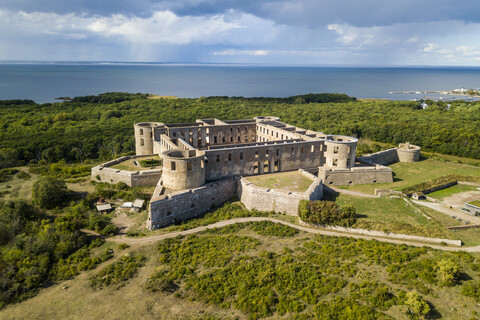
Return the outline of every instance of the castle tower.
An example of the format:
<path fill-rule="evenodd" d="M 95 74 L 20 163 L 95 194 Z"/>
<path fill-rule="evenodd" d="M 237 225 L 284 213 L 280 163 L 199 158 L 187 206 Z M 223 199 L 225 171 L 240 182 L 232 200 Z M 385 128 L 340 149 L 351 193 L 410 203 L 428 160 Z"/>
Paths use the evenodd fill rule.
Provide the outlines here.
<path fill-rule="evenodd" d="M 421 150 L 419 146 L 413 145 L 407 142 L 408 143 L 400 144 L 397 150 L 398 157 L 400 162 L 414 162 L 419 161 L 420 157 L 420 150 Z"/>
<path fill-rule="evenodd" d="M 162 175 L 164 187 L 171 190 L 183 190 L 196 188 L 202 186 L 205 182 L 205 173 L 204 152 L 199 150 L 185 150 L 175 149 L 162 152 L 163 166 Z"/>
<path fill-rule="evenodd" d="M 136 155 L 150 155 L 154 154 L 154 128 L 158 126 L 162 126 L 162 123 L 148 122 L 144 122 L 142 123 L 138 123 L 134 124 L 135 143 Z"/>
<path fill-rule="evenodd" d="M 358 139 L 352 137 L 336 135 L 328 135 L 324 145 L 326 149 L 324 153 L 325 159 L 325 166 L 331 168 L 347 169 L 348 168 L 354 167 L 355 163 L 356 150 Z"/>

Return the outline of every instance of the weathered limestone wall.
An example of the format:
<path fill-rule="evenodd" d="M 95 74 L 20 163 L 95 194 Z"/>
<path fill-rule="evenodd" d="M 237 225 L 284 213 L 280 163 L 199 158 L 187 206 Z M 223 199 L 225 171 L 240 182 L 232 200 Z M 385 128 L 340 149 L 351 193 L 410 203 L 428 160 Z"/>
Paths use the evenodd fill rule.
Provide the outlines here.
<path fill-rule="evenodd" d="M 320 167 L 319 170 L 318 177 L 323 180 L 325 185 L 344 185 L 365 184 L 378 183 L 393 182 L 392 170 L 387 167 L 376 165 L 377 166 L 365 167 L 355 167 L 348 169 L 331 169 Z"/>
<path fill-rule="evenodd" d="M 390 149 L 384 150 L 379 152 L 359 157 L 359 160 L 370 163 L 385 165 L 400 161 L 399 160 L 398 155 L 397 148 L 392 148 Z"/>
<path fill-rule="evenodd" d="M 207 118 L 204 122 L 210 125 L 203 126 L 202 122 L 187 124 L 167 124 L 172 128 L 168 128 L 168 135 L 172 138 L 181 138 L 195 148 L 204 148 L 208 146 L 234 144 L 246 142 L 255 142 L 255 132 L 256 124 L 254 120 L 245 120 L 241 123 L 234 123 L 228 124 L 221 122 L 219 124 L 217 119 L 210 119 L 213 121 L 209 123 Z M 173 128 L 174 126 L 179 126 L 175 128 Z"/>
<path fill-rule="evenodd" d="M 204 150 L 207 158 L 205 165 L 206 181 L 224 178 L 235 175 L 247 176 L 266 173 L 279 172 L 297 170 L 301 168 L 317 167 L 324 165 L 323 149 L 324 141 L 318 140 L 312 141 L 301 141 L 293 143 L 289 142 L 280 142 L 277 144 L 261 144 L 257 145 L 232 148 Z"/>
<path fill-rule="evenodd" d="M 359 157 L 359 160 L 365 162 L 378 164 L 385 165 L 396 162 L 414 162 L 419 161 L 420 157 L 420 152 L 421 148 L 417 146 L 406 143 L 404 144 L 400 144 L 399 147 L 385 150 L 375 153 Z"/>
<path fill-rule="evenodd" d="M 320 200 L 323 195 L 323 185 L 320 179 L 315 180 L 306 192 L 302 193 L 296 192 L 291 192 L 284 190 L 279 190 L 257 187 L 244 178 L 242 178 L 238 185 L 237 194 L 242 202 L 249 210 L 253 209 L 261 211 L 272 211 L 285 213 L 289 215 L 297 215 L 298 211 L 298 205 L 301 200 Z"/>
<path fill-rule="evenodd" d="M 400 144 L 399 148 L 397 148 L 398 156 L 400 162 L 414 162 L 419 161 L 420 157 L 420 147 L 413 145 L 411 145 L 407 143 L 408 144 Z"/>
<path fill-rule="evenodd" d="M 168 194 L 166 197 L 155 193 L 152 198 L 149 207 L 149 216 L 147 222 L 147 228 L 152 230 L 164 226 L 180 221 L 191 219 L 202 215 L 213 207 L 218 206 L 229 200 L 235 194 L 237 185 L 236 179 L 230 178 L 209 183 L 195 189 L 184 190 Z"/>
<path fill-rule="evenodd" d="M 162 174 L 162 169 L 154 169 L 138 171 L 129 171 L 110 168 L 114 165 L 129 159 L 136 158 L 137 156 L 129 157 L 131 156 L 126 156 L 105 163 L 92 168 L 91 175 L 91 180 L 98 182 L 104 182 L 114 184 L 122 182 L 131 187 L 154 186 L 156 185 Z"/>
<path fill-rule="evenodd" d="M 179 190 L 190 189 L 199 187 L 205 183 L 205 179 L 204 152 L 197 150 L 181 150 L 177 149 L 175 150 L 169 150 L 162 153 L 163 169 L 163 184 L 167 189 L 174 190 Z"/>
<path fill-rule="evenodd" d="M 143 123 L 138 123 L 134 124 L 134 133 L 135 139 L 136 155 L 150 155 L 154 154 L 154 131 L 156 126 L 163 126 L 163 123 L 149 122 L 145 122 Z"/>

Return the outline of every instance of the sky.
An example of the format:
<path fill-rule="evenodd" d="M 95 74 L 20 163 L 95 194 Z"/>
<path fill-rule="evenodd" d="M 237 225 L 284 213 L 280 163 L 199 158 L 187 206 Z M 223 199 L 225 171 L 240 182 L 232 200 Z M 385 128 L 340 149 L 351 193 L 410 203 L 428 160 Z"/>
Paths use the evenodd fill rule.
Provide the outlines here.
<path fill-rule="evenodd" d="M 0 0 L 0 61 L 117 61 L 150 62 L 229 63 L 246 63 L 276 65 L 357 65 L 372 66 L 395 65 L 433 65 L 480 66 L 480 6 L 477 0 L 229 0 Z"/>

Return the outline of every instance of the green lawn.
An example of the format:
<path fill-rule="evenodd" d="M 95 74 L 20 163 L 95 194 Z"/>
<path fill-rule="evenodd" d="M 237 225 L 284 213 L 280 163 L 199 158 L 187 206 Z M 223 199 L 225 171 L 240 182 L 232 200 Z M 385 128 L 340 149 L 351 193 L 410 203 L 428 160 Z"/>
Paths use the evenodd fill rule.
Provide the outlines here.
<path fill-rule="evenodd" d="M 476 190 L 475 186 L 471 186 L 458 184 L 457 185 L 441 190 L 434 192 L 428 194 L 428 196 L 439 200 L 442 200 L 454 194 L 467 191 Z"/>
<path fill-rule="evenodd" d="M 355 185 L 347 187 L 350 190 L 358 191 L 373 194 L 375 189 L 387 189 L 398 190 L 450 174 L 467 175 L 480 177 L 480 168 L 474 166 L 440 161 L 432 159 L 428 159 L 417 162 L 407 163 L 398 162 L 389 166 L 394 172 L 394 183 L 386 183 L 363 185 Z"/>
<path fill-rule="evenodd" d="M 477 200 L 469 202 L 469 204 L 479 207 L 480 207 L 480 200 Z"/>
<path fill-rule="evenodd" d="M 341 194 L 336 198 L 336 202 L 341 206 L 350 204 L 355 207 L 359 218 L 353 227 L 397 233 L 409 234 L 430 237 L 451 238 L 455 239 L 455 235 L 443 227 L 442 224 L 434 219 L 428 219 L 428 215 L 423 214 L 422 208 L 418 208 L 413 204 L 408 203 L 402 198 L 364 198 Z"/>
<path fill-rule="evenodd" d="M 156 167 L 143 167 L 140 165 L 136 166 L 134 163 L 135 160 L 138 164 L 140 160 L 155 159 L 161 159 L 157 156 L 146 156 L 144 157 L 139 157 L 134 159 L 130 159 L 117 164 L 112 166 L 112 168 L 122 170 L 131 171 L 150 170 L 148 169 L 158 168 Z"/>
<path fill-rule="evenodd" d="M 255 185 L 261 187 L 273 189 L 281 189 L 298 192 L 305 192 L 314 181 L 306 177 L 298 171 L 292 171 L 288 172 L 283 172 L 263 175 L 257 176 L 251 176 L 246 179 L 251 182 Z"/>

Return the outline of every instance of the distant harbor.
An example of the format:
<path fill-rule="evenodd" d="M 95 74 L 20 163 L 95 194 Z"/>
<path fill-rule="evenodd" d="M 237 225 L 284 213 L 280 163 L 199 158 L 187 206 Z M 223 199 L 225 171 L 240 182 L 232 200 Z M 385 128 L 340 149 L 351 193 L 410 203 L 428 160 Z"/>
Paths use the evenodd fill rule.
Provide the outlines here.
<path fill-rule="evenodd" d="M 458 97 L 463 100 L 472 101 L 480 100 L 480 89 L 468 89 L 463 88 L 459 89 L 447 90 L 439 91 L 435 90 L 419 91 L 392 91 L 388 93 L 391 94 L 433 94 L 446 95 L 450 97 L 446 98 L 441 96 L 435 97 L 428 96 L 424 96 L 423 99 L 434 100 L 454 100 Z M 417 101 L 422 100 L 418 98 L 412 99 L 410 100 Z"/>

